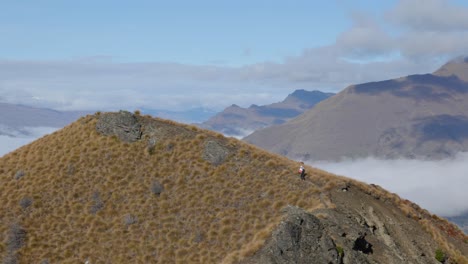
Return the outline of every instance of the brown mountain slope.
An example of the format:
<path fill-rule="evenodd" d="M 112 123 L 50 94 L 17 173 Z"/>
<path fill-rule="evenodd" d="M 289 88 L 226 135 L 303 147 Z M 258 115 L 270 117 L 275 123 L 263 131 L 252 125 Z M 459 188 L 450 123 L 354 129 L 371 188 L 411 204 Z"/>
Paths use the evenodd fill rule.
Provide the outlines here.
<path fill-rule="evenodd" d="M 100 114 L 85 117 L 59 131 L 45 137 L 0 158 L 0 256 L 4 263 L 84 263 L 87 259 L 91 263 L 227 263 L 252 262 L 255 257 L 260 259 L 259 263 L 275 263 L 267 259 L 278 258 L 283 263 L 313 263 L 316 256 L 333 263 L 436 263 L 435 254 L 437 250 L 448 256 L 452 262 L 467 263 L 468 238 L 452 225 L 413 204 L 383 190 L 377 186 L 370 186 L 308 167 L 307 181 L 301 181 L 295 173 L 298 164 L 285 158 L 268 153 L 236 140 L 194 127 L 149 117 L 120 112 Z M 325 240 L 319 251 L 313 250 L 319 242 L 311 239 L 319 235 Z M 297 209 L 289 210 L 284 217 L 282 212 L 284 207 Z"/>
<path fill-rule="evenodd" d="M 419 157 L 437 159 L 451 156 L 456 152 L 468 150 L 468 83 L 457 77 L 461 75 L 461 69 L 468 70 L 468 62 L 464 60 L 456 60 L 436 74 L 414 75 L 392 80 L 353 85 L 336 95 L 324 101 L 302 115 L 282 125 L 267 128 L 256 132 L 249 136 L 245 140 L 266 149 L 295 158 L 319 160 L 335 160 L 345 157 L 358 157 L 375 156 L 385 158 L 405 157 L 410 158 Z M 457 73 L 450 74 L 449 69 L 457 69 Z"/>
<path fill-rule="evenodd" d="M 236 105 L 232 105 L 200 125 L 202 128 L 211 129 L 229 135 L 243 137 L 255 130 L 276 124 L 281 124 L 291 119 L 308 110 L 321 101 L 333 95 L 333 93 L 327 93 L 316 91 L 297 90 L 290 94 L 281 102 L 261 106 L 253 105 L 248 108 L 243 108 Z"/>
<path fill-rule="evenodd" d="M 462 56 L 450 61 L 444 65 L 434 73 L 435 75 L 442 76 L 450 76 L 454 75 L 456 76 L 460 79 L 466 82 L 468 82 L 468 57 L 464 57 Z"/>

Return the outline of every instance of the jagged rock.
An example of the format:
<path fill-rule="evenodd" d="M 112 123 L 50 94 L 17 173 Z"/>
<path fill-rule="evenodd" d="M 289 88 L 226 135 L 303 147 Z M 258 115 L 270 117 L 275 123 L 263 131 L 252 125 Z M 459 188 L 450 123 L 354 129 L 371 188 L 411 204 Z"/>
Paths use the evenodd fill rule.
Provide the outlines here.
<path fill-rule="evenodd" d="M 127 111 L 120 111 L 117 113 L 106 113 L 99 115 L 98 121 L 96 125 L 96 130 L 100 133 L 106 135 L 115 135 L 121 140 L 127 142 L 134 142 L 140 139 L 142 134 L 141 125 L 133 114 Z"/>
<path fill-rule="evenodd" d="M 429 233 L 423 231 L 417 220 L 407 217 L 403 211 L 398 210 L 379 199 L 362 192 L 351 184 L 346 183 L 347 192 L 342 191 L 343 186 L 339 185 L 329 193 L 330 199 L 334 205 L 328 208 L 317 209 L 309 213 L 297 207 L 287 207 L 285 218 L 272 233 L 263 246 L 251 256 L 241 261 L 240 264 L 319 263 L 330 263 L 351 264 L 355 263 L 366 264 L 388 263 L 395 264 L 404 264 L 408 263 L 419 264 L 440 263 L 435 259 L 434 255 L 438 246 Z"/>
<path fill-rule="evenodd" d="M 225 160 L 229 153 L 229 150 L 216 141 L 215 141 L 209 140 L 211 141 L 206 141 L 202 158 L 207 161 L 214 165 L 218 165 L 222 163 Z"/>
<path fill-rule="evenodd" d="M 246 264 L 255 263 L 263 264 L 276 263 L 286 264 L 291 263 L 297 264 L 306 263 L 322 263 L 337 264 L 341 263 L 341 259 L 334 243 L 330 236 L 326 233 L 324 228 L 319 219 L 313 215 L 297 207 L 288 206 L 286 209 L 286 214 L 285 218 L 273 232 L 272 237 L 267 240 L 264 247 L 253 256 L 241 262 Z"/>
<path fill-rule="evenodd" d="M 367 241 L 366 240 L 365 238 L 367 234 L 365 233 L 360 233 L 358 238 L 355 241 L 353 246 L 353 250 L 359 251 L 365 254 L 371 254 L 373 253 L 372 244 Z"/>
<path fill-rule="evenodd" d="M 326 232 L 332 237 L 335 244 L 343 249 L 343 263 L 381 263 L 404 264 L 408 263 L 421 264 L 437 263 L 434 254 L 437 244 L 429 233 L 423 231 L 417 221 L 412 218 L 408 218 L 404 212 L 395 209 L 382 201 L 382 197 L 378 198 L 362 192 L 351 184 L 346 184 L 349 191 L 343 192 L 342 185 L 338 185 L 330 194 L 330 198 L 336 208 L 315 209 L 312 213 L 318 216 Z"/>

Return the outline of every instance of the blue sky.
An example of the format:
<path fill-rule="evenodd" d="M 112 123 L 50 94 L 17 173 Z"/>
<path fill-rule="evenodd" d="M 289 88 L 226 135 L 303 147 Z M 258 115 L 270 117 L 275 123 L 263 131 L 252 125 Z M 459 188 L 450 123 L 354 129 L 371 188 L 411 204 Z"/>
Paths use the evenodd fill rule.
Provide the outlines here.
<path fill-rule="evenodd" d="M 376 1 L 354 1 L 353 5 L 343 1 L 212 1 L 12 1 L 2 4 L 0 15 L 1 32 L 4 36 L 1 45 L 1 58 L 10 59 L 49 59 L 57 60 L 97 56 L 110 57 L 118 61 L 149 61 L 172 62 L 195 64 L 224 64 L 237 66 L 266 61 L 280 61 L 285 57 L 299 54 L 306 48 L 312 48 L 332 43 L 340 32 L 351 26 L 350 16 L 353 10 L 366 10 L 378 13 L 392 1 L 381 1 L 387 5 L 375 5 Z"/>
<path fill-rule="evenodd" d="M 352 84 L 398 77 L 410 74 L 432 72 L 450 58 L 468 54 L 468 1 L 432 0 L 284 1 L 70 1 L 0 1 L 0 101 L 47 107 L 63 110 L 102 110 L 148 108 L 179 110 L 201 107 L 219 110 L 233 103 L 241 105 L 273 103 L 280 100 L 295 89 L 319 90 L 337 92 Z"/>

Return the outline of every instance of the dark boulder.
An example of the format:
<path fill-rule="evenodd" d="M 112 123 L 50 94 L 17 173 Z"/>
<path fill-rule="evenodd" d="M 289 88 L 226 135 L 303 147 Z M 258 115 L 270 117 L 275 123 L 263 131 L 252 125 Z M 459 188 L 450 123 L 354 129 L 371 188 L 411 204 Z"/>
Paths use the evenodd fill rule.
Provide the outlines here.
<path fill-rule="evenodd" d="M 273 263 L 290 264 L 313 263 L 322 263 L 337 264 L 341 263 L 341 258 L 338 252 L 335 244 L 331 238 L 326 232 L 319 219 L 313 215 L 297 207 L 288 206 L 285 210 L 286 214 L 285 218 L 273 232 L 272 237 L 268 239 L 263 247 L 253 256 L 241 262 L 247 264 L 254 263 L 266 264 Z"/>
<path fill-rule="evenodd" d="M 96 130 L 100 133 L 106 135 L 115 135 L 121 140 L 125 142 L 134 142 L 140 139 L 142 134 L 141 125 L 135 115 L 127 111 L 120 111 L 116 113 L 104 113 L 99 115 L 97 124 L 96 125 Z"/>

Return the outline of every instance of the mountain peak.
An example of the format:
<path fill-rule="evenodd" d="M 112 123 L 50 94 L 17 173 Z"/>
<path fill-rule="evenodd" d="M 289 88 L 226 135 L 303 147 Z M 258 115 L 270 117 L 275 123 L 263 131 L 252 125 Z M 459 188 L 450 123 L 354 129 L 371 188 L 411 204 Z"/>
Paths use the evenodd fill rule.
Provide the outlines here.
<path fill-rule="evenodd" d="M 297 89 L 292 93 L 288 95 L 289 98 L 289 96 L 293 97 L 302 98 L 306 97 L 317 96 L 325 94 L 331 94 L 329 93 L 322 92 L 317 90 L 309 91 L 302 89 Z"/>
<path fill-rule="evenodd" d="M 0 243 L 0 258 L 5 263 L 32 263 L 37 261 L 55 263 L 82 263 L 86 260 L 97 263 L 261 263 L 255 259 L 249 261 L 248 256 L 272 256 L 280 263 L 289 263 L 288 259 L 303 263 L 310 263 L 317 259 L 324 260 L 328 263 L 344 263 L 336 258 L 343 252 L 346 263 L 403 263 L 410 258 L 415 263 L 430 263 L 434 252 L 441 247 L 451 258 L 463 260 L 468 250 L 466 239 L 460 231 L 411 203 L 378 187 L 340 177 L 306 166 L 307 175 L 305 180 L 301 180 L 296 173 L 298 163 L 220 134 L 167 120 L 122 111 L 118 113 L 102 113 L 84 117 L 64 128 L 0 158 L 0 213 L 0 233 L 6 234 Z M 317 239 L 322 237 L 319 250 L 314 250 Z M 374 254 L 367 253 L 373 244 Z"/>
<path fill-rule="evenodd" d="M 468 56 L 460 56 L 451 60 L 442 66 L 436 71 L 435 70 L 434 75 L 443 76 L 455 76 L 462 80 L 466 82 L 468 82 Z"/>
<path fill-rule="evenodd" d="M 289 94 L 283 102 L 285 102 L 293 100 L 299 100 L 308 104 L 314 105 L 315 104 L 333 95 L 333 93 L 328 93 L 322 92 L 317 90 L 309 91 L 303 89 L 299 89 L 292 92 L 294 93 Z"/>

